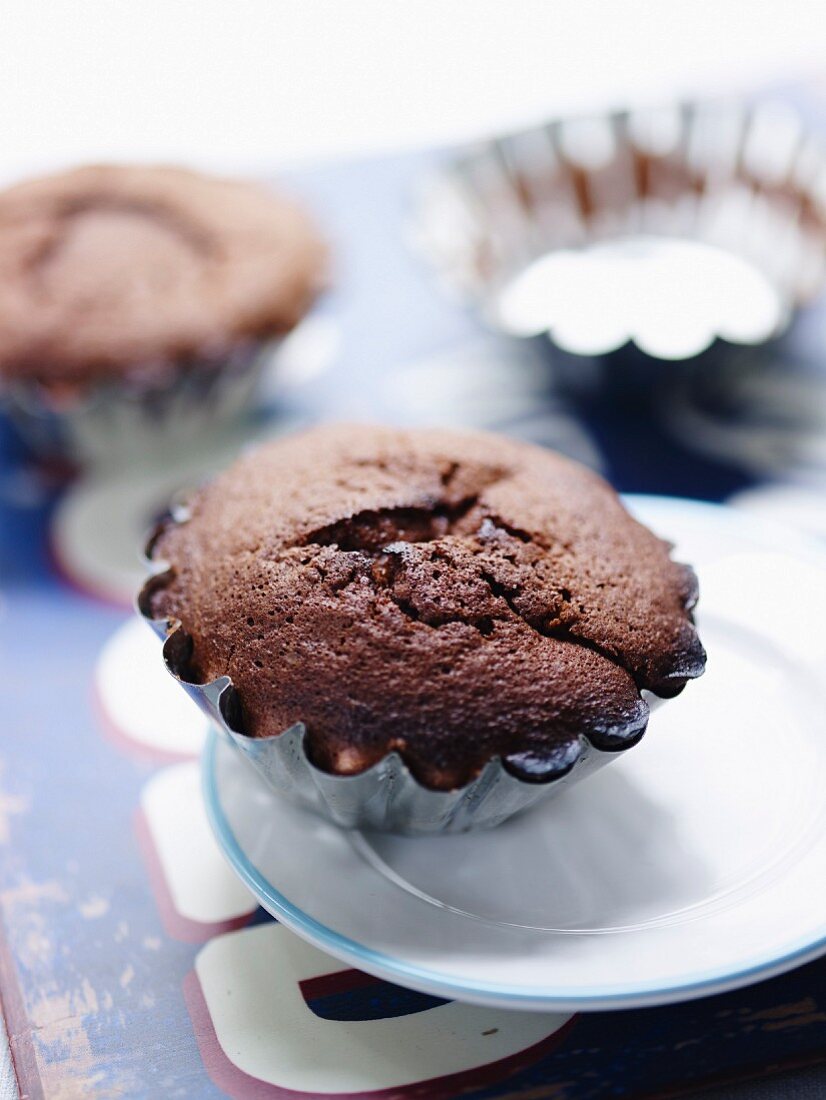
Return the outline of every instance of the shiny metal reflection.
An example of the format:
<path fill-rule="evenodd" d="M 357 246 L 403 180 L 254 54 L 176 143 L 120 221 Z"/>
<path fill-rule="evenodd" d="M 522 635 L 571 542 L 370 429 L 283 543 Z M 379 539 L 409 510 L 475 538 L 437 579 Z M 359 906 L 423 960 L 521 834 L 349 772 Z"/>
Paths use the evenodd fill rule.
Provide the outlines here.
<path fill-rule="evenodd" d="M 657 359 L 682 359 L 698 354 L 719 337 L 738 344 L 759 344 L 783 330 L 797 306 L 818 291 L 826 274 L 826 152 L 785 103 L 766 102 L 757 104 L 721 103 L 681 105 L 557 122 L 474 147 L 443 166 L 424 184 L 412 228 L 414 241 L 434 265 L 443 285 L 474 305 L 491 325 L 514 336 L 545 334 L 563 350 L 582 355 L 604 354 L 630 342 Z"/>

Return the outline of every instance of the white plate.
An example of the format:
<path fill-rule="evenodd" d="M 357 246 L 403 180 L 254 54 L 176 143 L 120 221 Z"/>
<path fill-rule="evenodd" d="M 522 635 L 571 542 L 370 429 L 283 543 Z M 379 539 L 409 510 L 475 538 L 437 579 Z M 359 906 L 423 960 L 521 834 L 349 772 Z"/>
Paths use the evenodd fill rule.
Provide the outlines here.
<path fill-rule="evenodd" d="M 447 837 L 413 839 L 345 832 L 279 799 L 226 740 L 213 735 L 205 751 L 204 774 L 208 810 L 221 848 L 262 905 L 294 932 L 358 969 L 435 995 L 496 1006 L 563 1011 L 615 1008 L 664 1003 L 718 992 L 778 974 L 826 951 L 826 572 L 823 552 L 720 507 L 656 498 L 630 498 L 629 505 L 645 522 L 677 544 L 676 556 L 697 566 L 701 591 L 698 624 L 709 654 L 707 674 L 655 713 L 644 741 L 575 789 L 494 830 Z"/>

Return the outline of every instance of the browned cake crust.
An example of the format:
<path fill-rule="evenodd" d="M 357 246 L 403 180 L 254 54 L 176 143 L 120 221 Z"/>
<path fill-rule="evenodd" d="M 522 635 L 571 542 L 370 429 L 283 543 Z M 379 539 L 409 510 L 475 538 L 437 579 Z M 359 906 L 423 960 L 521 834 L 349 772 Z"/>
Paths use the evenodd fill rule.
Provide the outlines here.
<path fill-rule="evenodd" d="M 193 640 L 192 675 L 199 683 L 227 674 L 238 690 L 246 733 L 275 736 L 297 721 L 306 723 L 312 759 L 325 771 L 356 774 L 396 748 L 422 784 L 443 790 L 465 784 L 495 755 L 520 777 L 540 780 L 575 760 L 581 734 L 602 749 L 624 748 L 643 734 L 649 713 L 639 688 L 671 697 L 704 669 L 705 656 L 691 619 L 698 588 L 691 568 L 670 561 L 669 546 L 629 516 L 611 487 L 587 469 L 546 450 L 485 434 L 336 426 L 271 443 L 243 458 L 194 498 L 188 521 L 163 527 L 152 556 L 171 565 L 151 597 L 154 616 L 178 621 Z"/>
<path fill-rule="evenodd" d="M 202 356 L 213 360 L 237 343 L 290 330 L 302 316 L 323 282 L 324 248 L 305 214 L 290 202 L 254 184 L 205 176 L 183 169 L 160 167 L 92 166 L 18 185 L 0 193 L 0 376 L 81 382 Z"/>

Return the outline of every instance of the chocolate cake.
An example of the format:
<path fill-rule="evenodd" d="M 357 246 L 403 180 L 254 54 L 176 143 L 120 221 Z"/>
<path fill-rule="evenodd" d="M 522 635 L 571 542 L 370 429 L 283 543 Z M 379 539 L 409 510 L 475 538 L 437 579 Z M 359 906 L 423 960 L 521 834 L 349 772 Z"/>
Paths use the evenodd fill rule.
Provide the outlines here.
<path fill-rule="evenodd" d="M 236 689 L 244 732 L 257 738 L 277 735 L 296 722 L 306 724 L 311 760 L 323 770 L 343 775 L 359 773 L 395 749 L 422 785 L 446 791 L 467 783 L 496 755 L 516 777 L 537 783 L 566 773 L 581 752 L 582 737 L 601 750 L 620 750 L 640 740 L 649 714 L 641 690 L 672 697 L 704 670 L 705 656 L 691 618 L 698 591 L 693 570 L 670 559 L 670 547 L 630 516 L 611 487 L 587 469 L 551 452 L 490 435 L 434 430 L 403 431 L 376 427 L 332 426 L 268 444 L 244 457 L 192 499 L 187 519 L 162 525 L 150 553 L 168 566 L 149 589 L 150 613 L 180 627 L 192 645 L 186 676 L 198 684 L 229 675 Z"/>
<path fill-rule="evenodd" d="M 103 378 L 156 371 L 167 364 L 214 362 L 239 344 L 286 332 L 298 322 L 321 285 L 325 251 L 305 213 L 289 201 L 260 186 L 169 167 L 92 166 L 20 184 L 0 193 L 0 378 L 34 378 L 44 383 L 86 383 Z"/>

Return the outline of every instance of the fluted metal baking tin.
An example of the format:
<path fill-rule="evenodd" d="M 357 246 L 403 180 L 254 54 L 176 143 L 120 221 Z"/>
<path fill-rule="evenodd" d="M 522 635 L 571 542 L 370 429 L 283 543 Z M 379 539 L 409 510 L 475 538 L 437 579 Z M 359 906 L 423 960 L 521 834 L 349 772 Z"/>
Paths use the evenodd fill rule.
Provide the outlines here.
<path fill-rule="evenodd" d="M 7 384 L 0 395 L 0 403 L 32 451 L 43 458 L 64 460 L 82 466 L 139 461 L 167 438 L 179 444 L 215 427 L 232 421 L 251 405 L 262 372 L 276 351 L 280 340 L 246 344 L 224 357 L 195 362 L 171 369 L 162 379 L 130 382 L 118 379 L 94 384 L 88 392 L 69 401 L 55 401 L 40 384 L 26 380 Z"/>
<path fill-rule="evenodd" d="M 307 750 L 307 730 L 300 722 L 278 735 L 265 738 L 248 737 L 240 727 L 240 709 L 231 679 L 225 676 L 201 685 L 185 678 L 191 645 L 180 625 L 151 617 L 150 599 L 153 588 L 164 580 L 165 565 L 148 561 L 153 570 L 137 598 L 137 610 L 163 642 L 163 658 L 169 672 L 222 733 L 247 757 L 275 791 L 343 827 L 415 835 L 452 833 L 493 826 L 578 782 L 621 754 L 636 741 L 615 751 L 602 751 L 581 736 L 579 755 L 570 771 L 546 782 L 525 782 L 508 773 L 499 758 L 492 759 L 472 782 L 451 792 L 426 789 L 415 779 L 397 752 L 390 753 L 360 775 L 340 776 L 321 771 L 312 761 Z M 186 522 L 185 504 L 175 511 L 173 521 Z"/>
<path fill-rule="evenodd" d="M 547 334 L 554 345 L 573 355 L 603 355 L 631 343 L 654 359 L 684 359 L 700 353 L 718 337 L 740 344 L 757 344 L 780 333 L 797 307 L 820 289 L 826 274 L 826 148 L 818 137 L 807 133 L 795 111 L 783 101 L 690 103 L 557 121 L 476 145 L 444 162 L 422 185 L 410 228 L 413 246 L 431 262 L 444 288 L 473 305 L 492 326 L 519 337 Z"/>

